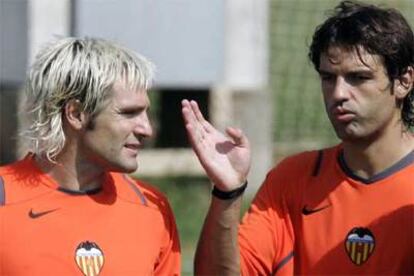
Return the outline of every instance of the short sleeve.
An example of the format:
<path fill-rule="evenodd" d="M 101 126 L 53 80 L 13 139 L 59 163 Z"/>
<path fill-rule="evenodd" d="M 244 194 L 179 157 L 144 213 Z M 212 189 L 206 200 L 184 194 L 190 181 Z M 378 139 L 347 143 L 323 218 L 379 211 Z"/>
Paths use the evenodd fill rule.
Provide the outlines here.
<path fill-rule="evenodd" d="M 310 152 L 305 152 L 286 158 L 276 167 L 269 172 L 263 184 L 254 199 L 247 213 L 243 218 L 239 228 L 239 243 L 241 259 L 241 269 L 243 275 L 290 275 L 294 274 L 295 244 L 295 234 L 294 225 L 298 228 L 299 219 L 301 212 L 304 189 L 309 180 L 315 163 L 317 152 L 314 151 Z"/>
<path fill-rule="evenodd" d="M 173 213 L 169 204 L 167 200 L 166 200 L 162 210 L 163 216 L 165 223 L 165 232 L 162 239 L 163 239 L 162 243 L 163 245 L 157 263 L 155 264 L 155 268 L 154 275 L 181 275 L 181 266 L 180 245 L 179 238 L 175 221 Z"/>

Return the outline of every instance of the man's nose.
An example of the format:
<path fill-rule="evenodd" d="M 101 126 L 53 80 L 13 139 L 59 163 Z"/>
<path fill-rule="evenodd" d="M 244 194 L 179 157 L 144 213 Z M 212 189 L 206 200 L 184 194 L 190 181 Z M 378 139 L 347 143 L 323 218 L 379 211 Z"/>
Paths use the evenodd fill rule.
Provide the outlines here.
<path fill-rule="evenodd" d="M 151 137 L 153 134 L 153 129 L 147 113 L 145 112 L 141 114 L 140 115 L 137 120 L 137 124 L 134 130 L 135 134 L 140 135 L 146 137 Z"/>
<path fill-rule="evenodd" d="M 345 80 L 345 79 L 341 77 L 337 77 L 335 81 L 335 82 L 332 93 L 332 97 L 337 101 L 342 101 L 348 97 L 349 91 L 349 86 Z"/>

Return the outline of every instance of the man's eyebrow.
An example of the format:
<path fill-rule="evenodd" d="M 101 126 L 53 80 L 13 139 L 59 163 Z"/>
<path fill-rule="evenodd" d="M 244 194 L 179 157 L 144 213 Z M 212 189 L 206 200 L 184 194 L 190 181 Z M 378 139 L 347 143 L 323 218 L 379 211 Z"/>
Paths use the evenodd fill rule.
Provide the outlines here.
<path fill-rule="evenodd" d="M 333 73 L 326 70 L 320 69 L 318 71 L 319 74 L 333 74 Z"/>
<path fill-rule="evenodd" d="M 141 105 L 130 105 L 117 107 L 120 109 L 118 110 L 125 111 L 135 111 L 148 110 L 150 109 L 150 105 L 146 105 L 145 104 Z"/>
<path fill-rule="evenodd" d="M 346 73 L 347 75 L 352 74 L 373 74 L 373 70 L 372 70 L 368 68 L 365 69 L 361 68 L 362 69 L 358 69 L 347 71 Z M 319 69 L 318 72 L 320 74 L 334 74 L 334 73 L 327 70 L 321 69 Z"/>

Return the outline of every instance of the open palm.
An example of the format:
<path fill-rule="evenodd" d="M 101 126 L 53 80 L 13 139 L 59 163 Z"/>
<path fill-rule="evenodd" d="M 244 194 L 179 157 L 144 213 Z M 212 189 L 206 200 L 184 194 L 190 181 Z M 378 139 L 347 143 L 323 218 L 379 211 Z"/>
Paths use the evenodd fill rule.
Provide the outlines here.
<path fill-rule="evenodd" d="M 233 128 L 226 128 L 227 136 L 216 129 L 204 118 L 196 102 L 194 101 L 182 100 L 182 111 L 189 139 L 196 154 L 201 164 L 212 182 L 220 189 L 224 191 L 228 191 L 237 188 L 245 182 L 250 166 L 250 148 L 248 139 L 243 134 L 241 130 Z"/>

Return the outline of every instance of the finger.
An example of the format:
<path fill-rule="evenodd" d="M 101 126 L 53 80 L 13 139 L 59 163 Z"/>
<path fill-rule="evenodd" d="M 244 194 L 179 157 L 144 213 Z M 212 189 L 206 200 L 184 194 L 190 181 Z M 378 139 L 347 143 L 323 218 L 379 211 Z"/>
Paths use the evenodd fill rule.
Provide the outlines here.
<path fill-rule="evenodd" d="M 181 101 L 182 109 L 185 108 L 190 108 L 190 104 L 188 100 L 186 99 L 184 99 Z"/>
<path fill-rule="evenodd" d="M 182 107 L 182 114 L 184 121 L 185 124 L 194 124 L 195 120 L 195 118 L 192 113 L 191 109 L 190 109 L 187 107 Z"/>
<path fill-rule="evenodd" d="M 182 101 L 182 113 L 185 123 L 195 124 L 196 118 L 189 101 L 185 99 L 185 100 Z"/>
<path fill-rule="evenodd" d="M 185 123 L 186 124 L 190 124 L 195 130 L 198 136 L 201 135 L 201 136 L 205 136 L 206 129 L 205 128 L 204 123 L 199 121 L 196 116 L 188 101 L 183 101 L 183 105 L 182 112 Z"/>
<path fill-rule="evenodd" d="M 189 139 L 191 144 L 194 145 L 200 144 L 201 142 L 204 138 L 205 137 L 204 132 L 201 127 L 198 127 L 197 124 L 187 123 L 186 122 L 185 127 L 187 131 L 187 135 Z"/>
<path fill-rule="evenodd" d="M 197 135 L 197 134 L 193 127 L 191 126 L 193 125 L 187 124 L 186 127 L 186 131 L 187 129 L 188 136 L 190 143 L 193 147 L 194 149 L 194 147 L 197 143 L 199 139 L 196 139 Z"/>
<path fill-rule="evenodd" d="M 226 128 L 226 132 L 234 142 L 237 146 L 246 147 L 248 147 L 249 143 L 247 136 L 244 135 L 241 129 L 231 127 L 227 127 L 229 128 Z"/>
<path fill-rule="evenodd" d="M 190 143 L 196 155 L 198 156 L 199 160 L 201 160 L 203 159 L 202 154 L 203 156 L 203 148 L 205 148 L 205 145 L 204 140 L 192 126 L 193 125 L 186 125 L 186 128 L 188 135 Z"/>
<path fill-rule="evenodd" d="M 201 124 L 206 132 L 210 133 L 214 131 L 215 129 L 204 117 L 196 101 L 193 100 L 190 102 L 192 110 L 196 118 Z"/>
<path fill-rule="evenodd" d="M 189 103 L 191 103 L 191 106 L 194 113 L 198 121 L 201 121 L 199 122 L 205 121 L 204 117 L 201 112 L 199 108 L 198 103 L 195 101 L 193 100 Z"/>
<path fill-rule="evenodd" d="M 194 101 L 189 102 L 188 100 L 183 100 L 182 103 L 183 108 L 182 109 L 183 114 L 187 124 L 188 123 L 189 123 L 193 125 L 198 128 L 204 128 L 204 124 L 206 121 L 202 115 L 200 111 L 196 102 Z"/>
<path fill-rule="evenodd" d="M 182 113 L 184 118 L 185 124 L 187 131 L 188 136 L 192 145 L 200 145 L 206 136 L 206 131 L 203 125 L 196 117 L 194 113 L 194 111 L 191 107 L 190 102 L 187 100 L 183 100 L 182 103 Z"/>

